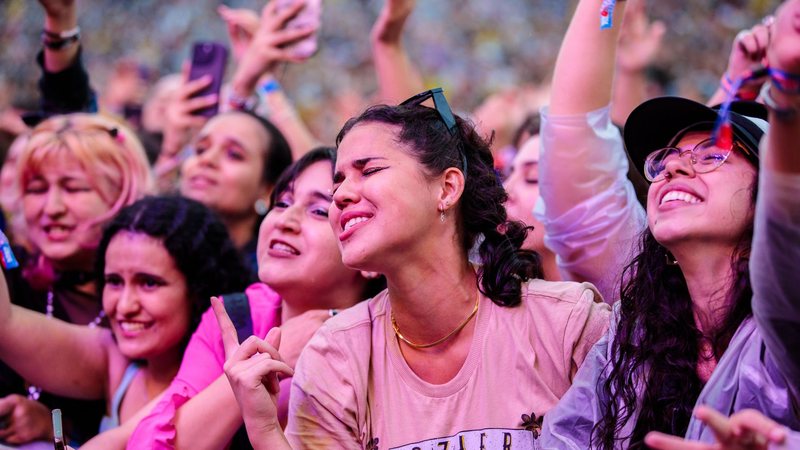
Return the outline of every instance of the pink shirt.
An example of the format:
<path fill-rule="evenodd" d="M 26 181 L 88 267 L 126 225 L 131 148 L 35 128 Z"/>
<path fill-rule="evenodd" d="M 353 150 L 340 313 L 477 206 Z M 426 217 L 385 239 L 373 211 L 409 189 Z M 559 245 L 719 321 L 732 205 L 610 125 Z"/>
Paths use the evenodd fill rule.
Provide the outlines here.
<path fill-rule="evenodd" d="M 498 306 L 485 297 L 481 299 L 472 343 L 465 362 L 454 378 L 444 384 L 434 385 L 419 378 L 405 362 L 390 324 L 390 305 L 385 291 L 371 300 L 344 311 L 324 324 L 301 354 L 292 383 L 287 437 L 295 449 L 356 449 L 369 448 L 370 438 L 379 440 L 372 448 L 389 449 L 490 448 L 531 449 L 533 439 L 531 415 L 541 416 L 547 413 L 568 389 L 577 370 L 588 352 L 608 327 L 610 310 L 593 286 L 587 283 L 553 282 L 534 280 L 523 286 L 522 304 L 512 308 Z"/>
<path fill-rule="evenodd" d="M 127 449 L 173 449 L 176 432 L 173 421 L 177 409 L 223 374 L 223 365 L 225 361 L 225 354 L 220 329 L 213 312 L 210 308 L 204 314 L 185 351 L 182 363 L 178 373 L 171 384 L 164 393 L 162 399 L 139 424 L 128 442 Z M 255 335 L 263 338 L 271 328 L 280 325 L 280 312 L 281 298 L 273 290 L 263 283 L 256 283 L 248 287 L 245 292 L 249 301 Z"/>

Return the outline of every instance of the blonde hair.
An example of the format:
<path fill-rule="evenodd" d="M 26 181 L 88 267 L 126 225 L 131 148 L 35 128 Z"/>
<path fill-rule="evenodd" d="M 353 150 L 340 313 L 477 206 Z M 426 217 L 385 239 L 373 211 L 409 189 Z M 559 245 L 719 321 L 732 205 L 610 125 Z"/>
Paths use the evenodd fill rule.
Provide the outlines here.
<path fill-rule="evenodd" d="M 89 182 L 111 209 L 107 213 L 96 219 L 95 223 L 103 222 L 114 216 L 120 209 L 153 192 L 154 181 L 143 146 L 132 130 L 120 122 L 98 114 L 74 113 L 49 118 L 33 129 L 29 142 L 20 155 L 18 161 L 18 178 L 21 192 L 24 197 L 25 185 L 39 172 L 49 157 L 56 154 L 67 155 L 76 160 L 81 167 L 89 176 Z"/>

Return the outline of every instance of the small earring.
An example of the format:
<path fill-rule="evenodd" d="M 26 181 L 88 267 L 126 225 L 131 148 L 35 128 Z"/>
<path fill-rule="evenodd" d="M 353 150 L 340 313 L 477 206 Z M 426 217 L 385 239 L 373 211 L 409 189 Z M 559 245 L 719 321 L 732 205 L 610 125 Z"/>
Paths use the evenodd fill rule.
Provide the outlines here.
<path fill-rule="evenodd" d="M 446 219 L 446 215 L 444 209 L 440 210 L 440 221 L 443 223 L 445 223 Z"/>
<path fill-rule="evenodd" d="M 668 251 L 666 251 L 665 254 L 666 264 L 670 266 L 677 266 L 679 265 L 677 259 Z"/>
<path fill-rule="evenodd" d="M 256 213 L 260 216 L 264 216 L 267 214 L 268 210 L 268 206 L 267 202 L 263 199 L 259 198 L 261 199 L 256 200 L 254 204 L 254 208 Z"/>

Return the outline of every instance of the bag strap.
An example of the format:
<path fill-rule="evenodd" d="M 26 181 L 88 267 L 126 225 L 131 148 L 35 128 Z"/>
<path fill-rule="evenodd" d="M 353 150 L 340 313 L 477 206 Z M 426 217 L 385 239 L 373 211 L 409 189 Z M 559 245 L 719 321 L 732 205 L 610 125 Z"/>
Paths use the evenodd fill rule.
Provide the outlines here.
<path fill-rule="evenodd" d="M 250 307 L 248 299 L 245 293 L 241 292 L 223 295 L 223 304 L 230 318 L 236 329 L 239 343 L 241 343 L 254 333 L 253 325 Z M 245 427 L 241 426 L 237 431 L 232 440 L 229 448 L 233 450 L 252 450 L 252 446 L 248 438 Z"/>
<path fill-rule="evenodd" d="M 229 294 L 223 295 L 223 304 L 230 318 L 236 329 L 239 343 L 241 343 L 250 336 L 254 334 L 253 325 L 250 307 L 248 299 L 244 292 L 238 292 Z"/>

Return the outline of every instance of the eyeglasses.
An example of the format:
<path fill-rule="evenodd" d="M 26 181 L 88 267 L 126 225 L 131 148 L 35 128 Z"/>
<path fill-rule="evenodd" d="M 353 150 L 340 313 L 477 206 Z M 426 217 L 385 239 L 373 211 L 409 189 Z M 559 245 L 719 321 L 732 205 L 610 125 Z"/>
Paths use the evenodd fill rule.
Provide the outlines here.
<path fill-rule="evenodd" d="M 432 98 L 434 103 L 434 108 L 437 112 L 450 133 L 453 136 L 456 132 L 456 122 L 455 117 L 444 95 L 442 88 L 438 87 L 427 91 L 417 94 L 406 100 L 400 103 L 400 106 L 415 106 L 420 105 L 427 100 Z"/>
<path fill-rule="evenodd" d="M 400 106 L 417 106 L 432 98 L 434 105 L 434 109 L 438 114 L 443 123 L 446 127 L 450 135 L 455 137 L 457 134 L 457 123 L 454 115 L 446 99 L 442 88 L 438 87 L 415 95 L 408 99 L 400 103 Z M 467 174 L 467 157 L 459 138 L 458 150 L 462 160 L 462 165 L 461 169 L 465 178 Z"/>
<path fill-rule="evenodd" d="M 691 149 L 685 151 L 675 147 L 668 147 L 657 150 L 649 154 L 646 159 L 644 165 L 644 173 L 646 178 L 651 182 L 659 181 L 665 178 L 666 174 L 666 167 L 667 163 L 675 158 L 681 158 L 685 155 L 690 155 L 690 159 L 693 169 L 696 173 L 708 173 L 718 168 L 727 160 L 731 153 L 733 148 L 737 148 L 747 155 L 751 151 L 734 140 L 733 147 L 727 149 L 721 148 L 715 145 L 713 138 L 702 140 Z"/>

